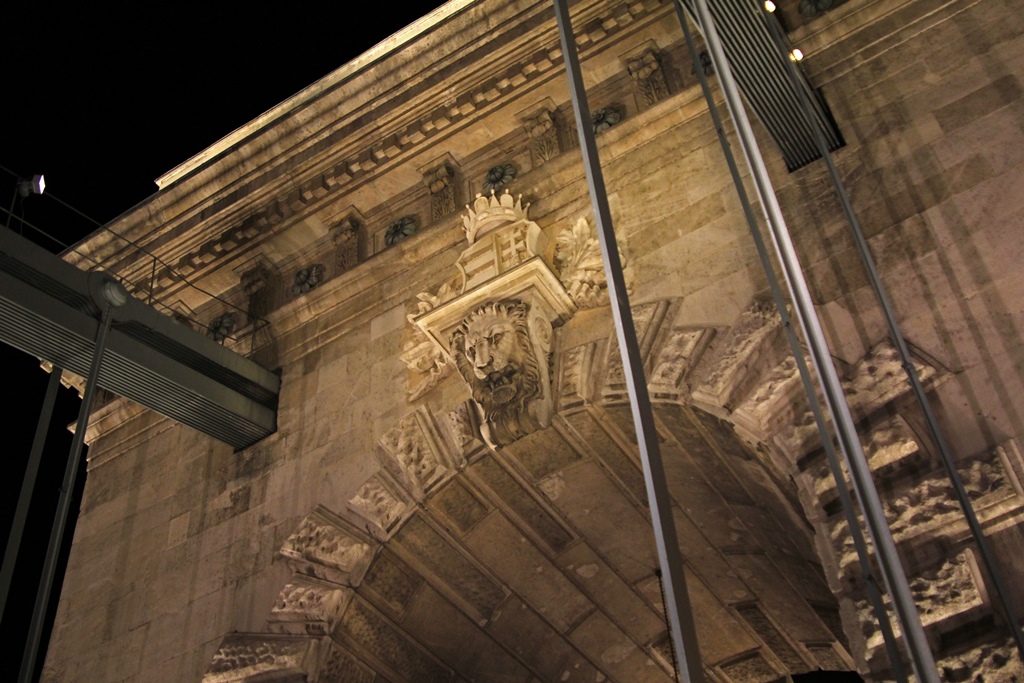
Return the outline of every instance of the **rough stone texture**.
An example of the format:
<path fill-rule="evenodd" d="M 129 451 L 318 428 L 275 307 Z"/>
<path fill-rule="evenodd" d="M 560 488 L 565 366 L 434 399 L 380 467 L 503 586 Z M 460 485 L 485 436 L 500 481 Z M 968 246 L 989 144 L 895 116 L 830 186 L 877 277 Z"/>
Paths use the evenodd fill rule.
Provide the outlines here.
<path fill-rule="evenodd" d="M 325 263 L 324 282 L 298 297 L 284 296 L 288 282 L 265 281 L 256 359 L 282 372 L 277 434 L 240 453 L 118 399 L 96 413 L 89 429 L 90 471 L 44 676 L 47 681 L 186 681 L 305 675 L 309 681 L 599 681 L 672 680 L 642 472 L 604 285 L 588 231 L 593 224 L 550 7 L 539 1 L 456 3 L 359 63 L 340 68 L 263 124 L 256 123 L 161 179 L 161 192 L 111 225 L 204 288 L 244 308 L 250 295 L 237 276 L 255 261 L 280 274 Z M 879 680 L 891 675 L 875 628 L 862 619 L 863 581 L 799 380 L 689 63 L 670 2 L 597 0 L 573 5 L 592 106 L 620 106 L 621 122 L 601 133 L 599 145 L 617 232 L 629 264 L 641 355 L 651 388 L 705 668 L 716 681 L 766 681 L 820 667 L 854 669 Z M 1017 445 L 1024 436 L 1021 186 L 1024 181 L 1024 15 L 1007 0 L 849 0 L 825 14 L 791 24 L 811 81 L 823 91 L 848 144 L 835 157 L 978 513 L 1011 586 L 1024 585 L 1024 468 Z M 988 582 L 923 431 L 821 163 L 790 173 L 766 134 L 758 132 L 932 642 L 948 680 L 1012 680 L 1021 668 L 995 615 Z M 448 340 L 409 320 L 443 311 L 461 321 L 470 307 L 524 295 L 527 265 L 533 300 L 564 306 L 531 329 L 546 398 L 525 436 L 500 443 L 486 434 L 478 403 L 452 361 Z M 448 214 L 459 183 L 505 163 L 518 169 L 509 193 Z M 164 303 L 209 321 L 223 305 L 162 272 L 155 293 Z M 100 232 L 77 250 L 132 281 L 149 278 L 115 240 Z M 384 250 L 383 230 L 398 216 L 420 216 L 417 232 Z M 524 221 L 499 234 L 483 223 L 502 217 Z M 793 17 L 797 0 L 782 0 L 780 10 Z"/>

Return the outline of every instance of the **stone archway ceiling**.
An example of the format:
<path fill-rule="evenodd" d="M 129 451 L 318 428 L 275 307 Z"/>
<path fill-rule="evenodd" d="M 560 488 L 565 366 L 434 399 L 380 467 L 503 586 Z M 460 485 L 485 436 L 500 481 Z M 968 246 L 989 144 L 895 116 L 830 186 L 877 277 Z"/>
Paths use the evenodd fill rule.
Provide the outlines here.
<path fill-rule="evenodd" d="M 385 680 L 672 681 L 672 670 L 640 465 L 632 437 L 614 340 L 607 338 L 557 353 L 556 414 L 549 425 L 496 450 L 485 445 L 471 400 L 440 416 L 421 408 L 410 413 L 380 440 L 381 469 L 366 482 L 341 516 L 320 508 L 306 518 L 281 551 L 296 573 L 271 613 L 267 629 L 318 641 L 319 669 L 307 668 L 311 680 L 347 680 L 326 672 L 343 666 Z M 675 326 L 676 301 L 662 301 L 637 307 L 637 319 L 658 403 L 659 430 L 663 439 L 705 663 L 713 680 L 770 681 L 788 672 L 853 666 L 844 646 L 829 627 L 836 628 L 838 613 L 805 529 L 792 528 L 793 511 L 753 452 L 708 412 L 688 406 L 693 378 L 719 375 L 703 369 L 716 330 Z M 212 671 L 208 680 L 234 680 Z"/>

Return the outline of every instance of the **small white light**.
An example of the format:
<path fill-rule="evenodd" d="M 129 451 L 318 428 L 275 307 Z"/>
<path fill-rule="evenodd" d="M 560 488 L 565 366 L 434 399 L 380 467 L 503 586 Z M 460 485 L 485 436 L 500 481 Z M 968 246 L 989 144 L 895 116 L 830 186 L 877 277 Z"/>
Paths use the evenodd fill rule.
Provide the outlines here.
<path fill-rule="evenodd" d="M 27 197 L 32 194 L 40 195 L 44 193 L 45 183 L 43 175 L 37 174 L 30 180 L 22 180 L 17 183 L 17 191 L 21 197 Z"/>
<path fill-rule="evenodd" d="M 765 0 L 764 6 L 767 11 L 771 13 L 775 12 L 776 8 L 776 4 L 771 0 Z"/>
<path fill-rule="evenodd" d="M 804 56 L 801 50 L 796 47 L 790 54 L 790 59 L 793 61 L 801 61 Z"/>

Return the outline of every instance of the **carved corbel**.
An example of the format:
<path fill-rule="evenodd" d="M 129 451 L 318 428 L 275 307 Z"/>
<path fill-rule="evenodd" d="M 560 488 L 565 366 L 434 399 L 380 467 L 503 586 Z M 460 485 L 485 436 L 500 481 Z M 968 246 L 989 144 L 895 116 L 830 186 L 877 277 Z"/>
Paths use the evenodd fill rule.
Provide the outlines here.
<path fill-rule="evenodd" d="M 655 50 L 648 48 L 638 55 L 627 60 L 627 70 L 633 81 L 635 90 L 641 106 L 648 107 L 668 97 L 669 91 L 659 55 Z"/>
<path fill-rule="evenodd" d="M 443 288 L 436 296 L 420 295 L 422 314 L 412 319 L 426 339 L 456 367 L 471 390 L 475 415 L 459 420 L 458 447 L 471 449 L 474 436 L 465 429 L 477 430 L 489 447 L 500 447 L 549 424 L 553 413 L 551 366 L 553 327 L 563 323 L 576 311 L 576 305 L 546 261 L 548 239 L 538 225 L 527 217 L 529 205 L 505 192 L 500 196 L 478 196 L 463 218 L 468 245 L 457 262 L 463 277 L 462 286 Z"/>
<path fill-rule="evenodd" d="M 422 170 L 424 182 L 430 194 L 431 204 L 431 222 L 437 221 L 454 213 L 457 209 L 456 186 L 457 173 L 453 164 L 446 160 L 439 164 L 431 165 Z"/>
<path fill-rule="evenodd" d="M 535 108 L 519 116 L 528 137 L 533 168 L 539 167 L 562 151 L 559 139 L 559 130 L 556 107 L 552 101 L 548 100 L 539 108 Z"/>
<path fill-rule="evenodd" d="M 361 250 L 360 245 L 361 230 L 363 223 L 357 214 L 353 211 L 348 214 L 331 229 L 330 235 L 335 248 L 335 260 L 336 272 L 343 272 L 351 269 L 359 263 Z"/>
<path fill-rule="evenodd" d="M 470 388 L 482 437 L 491 448 L 503 446 L 550 424 L 553 408 L 550 368 L 554 322 L 561 323 L 576 307 L 541 259 L 536 257 L 419 318 L 415 321 L 449 356 Z"/>
<path fill-rule="evenodd" d="M 257 262 L 242 272 L 240 278 L 242 287 L 247 298 L 247 311 L 250 324 L 263 319 L 271 312 L 275 303 L 274 290 L 277 283 L 277 275 L 271 267 L 262 262 Z"/>

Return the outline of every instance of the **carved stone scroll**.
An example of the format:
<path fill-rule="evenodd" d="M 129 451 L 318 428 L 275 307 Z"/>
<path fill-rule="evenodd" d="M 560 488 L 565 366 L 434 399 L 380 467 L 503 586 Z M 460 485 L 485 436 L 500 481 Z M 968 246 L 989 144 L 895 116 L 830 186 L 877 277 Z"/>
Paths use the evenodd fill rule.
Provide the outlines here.
<path fill-rule="evenodd" d="M 582 405 L 590 398 L 593 390 L 593 370 L 595 350 L 595 343 L 590 343 L 571 348 L 562 352 L 560 361 L 561 367 L 561 375 L 559 403 L 560 410 Z"/>
<path fill-rule="evenodd" d="M 445 416 L 445 423 L 456 453 L 460 454 L 460 461 L 471 460 L 485 448 L 481 431 L 480 418 L 474 402 L 470 399 L 460 404 Z"/>
<path fill-rule="evenodd" d="M 298 530 L 289 537 L 280 551 L 297 573 L 318 578 L 343 586 L 354 586 L 359 584 L 374 554 L 374 549 L 367 538 L 322 507 L 318 508 L 300 523 Z"/>
<path fill-rule="evenodd" d="M 645 365 L 647 365 L 660 326 L 665 318 L 669 304 L 666 300 L 636 305 L 632 309 L 633 317 L 641 354 Z M 627 390 L 621 354 L 615 331 L 609 337 L 604 378 L 601 394 L 606 401 L 627 401 Z"/>

